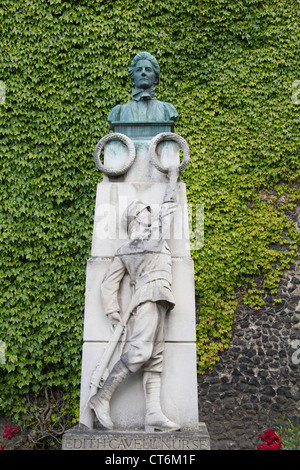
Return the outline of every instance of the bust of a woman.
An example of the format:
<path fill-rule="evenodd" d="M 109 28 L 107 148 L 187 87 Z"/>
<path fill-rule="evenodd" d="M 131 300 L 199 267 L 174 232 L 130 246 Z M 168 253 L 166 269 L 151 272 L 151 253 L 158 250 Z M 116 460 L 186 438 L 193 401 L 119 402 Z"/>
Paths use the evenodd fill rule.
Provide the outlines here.
<path fill-rule="evenodd" d="M 155 85 L 159 84 L 160 74 L 160 68 L 158 63 L 154 56 L 147 52 L 141 52 L 134 57 L 128 70 L 134 87 L 132 95 L 132 101 L 123 105 L 117 105 L 111 110 L 108 116 L 108 120 L 110 124 L 118 122 L 127 123 L 134 123 L 173 122 L 177 119 L 178 115 L 176 108 L 170 103 L 158 101 L 155 97 Z"/>

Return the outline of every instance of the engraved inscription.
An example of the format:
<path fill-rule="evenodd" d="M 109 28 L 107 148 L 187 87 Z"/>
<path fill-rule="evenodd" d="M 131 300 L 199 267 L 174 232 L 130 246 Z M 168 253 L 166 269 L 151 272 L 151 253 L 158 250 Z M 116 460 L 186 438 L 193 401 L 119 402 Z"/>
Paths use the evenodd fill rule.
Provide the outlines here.
<path fill-rule="evenodd" d="M 202 450 L 209 449 L 209 440 L 204 438 L 178 438 L 173 436 L 169 437 L 150 437 L 144 438 L 140 437 L 116 436 L 95 436 L 95 437 L 83 435 L 84 436 L 69 437 L 64 435 L 64 440 L 63 447 L 66 451 L 67 449 L 82 450 Z"/>

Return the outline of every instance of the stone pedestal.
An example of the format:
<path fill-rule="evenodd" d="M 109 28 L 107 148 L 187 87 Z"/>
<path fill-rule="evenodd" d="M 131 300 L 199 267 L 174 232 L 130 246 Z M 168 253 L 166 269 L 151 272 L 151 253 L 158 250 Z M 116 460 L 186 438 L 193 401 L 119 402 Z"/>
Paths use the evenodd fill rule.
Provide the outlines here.
<path fill-rule="evenodd" d="M 102 431 L 96 429 L 90 430 L 78 427 L 70 430 L 63 435 L 62 450 L 99 450 L 119 452 L 124 451 L 166 451 L 170 452 L 175 451 L 186 452 L 204 450 L 210 450 L 210 438 L 204 423 L 199 423 L 198 429 L 193 431 L 184 431 L 164 433 L 157 432 L 155 433 L 147 433 L 135 430 L 110 432 Z"/>
<path fill-rule="evenodd" d="M 185 183 L 177 183 L 178 207 L 173 217 L 167 239 L 172 258 L 172 290 L 175 301 L 175 308 L 167 314 L 165 325 L 165 339 L 164 362 L 161 384 L 161 408 L 168 418 L 181 426 L 181 431 L 149 434 L 144 432 L 145 400 L 142 382 L 142 370 L 132 374 L 123 381 L 114 394 L 110 404 L 112 420 L 114 424 L 114 432 L 97 429 L 98 425 L 94 415 L 88 405 L 90 393 L 90 381 L 94 370 L 111 338 L 112 332 L 101 301 L 100 286 L 117 249 L 127 240 L 127 229 L 123 215 L 129 204 L 136 199 L 150 205 L 152 214 L 158 213 L 164 198 L 168 177 L 155 168 L 149 158 L 149 145 L 153 136 L 160 132 L 172 130 L 169 125 L 141 126 L 125 124 L 114 130 L 127 135 L 134 143 L 136 151 L 136 160 L 126 174 L 118 177 L 103 176 L 103 181 L 97 187 L 91 257 L 87 262 L 85 308 L 83 340 L 80 409 L 79 427 L 67 432 L 63 438 L 63 449 L 90 450 L 192 450 L 210 449 L 209 437 L 204 423 L 198 423 L 197 369 L 196 364 L 194 268 L 190 253 L 188 214 Z M 104 150 L 104 167 L 115 168 L 126 159 L 126 147 L 120 142 L 111 140 Z M 162 163 L 167 167 L 179 164 L 179 149 L 177 143 L 169 141 L 159 143 L 157 150 Z M 132 292 L 129 280 L 125 275 L 120 288 L 119 299 L 122 315 L 131 300 Z M 128 346 L 127 340 L 130 336 L 131 321 L 129 320 L 127 331 L 128 335 L 122 337 L 116 345 L 116 349 L 108 367 L 107 374 Z"/>
<path fill-rule="evenodd" d="M 171 224 L 168 243 L 172 254 L 172 289 L 175 300 L 175 308 L 167 314 L 165 326 L 165 338 L 164 369 L 162 375 L 162 407 L 168 418 L 181 425 L 183 429 L 198 429 L 198 412 L 195 329 L 194 265 L 190 256 L 185 184 L 178 183 L 178 207 Z M 85 305 L 85 317 L 84 322 L 80 410 L 80 423 L 92 429 L 95 425 L 93 413 L 87 405 L 89 397 L 89 388 L 91 376 L 111 337 L 111 329 L 101 301 L 100 290 L 101 283 L 117 249 L 127 240 L 126 228 L 123 224 L 122 215 L 129 203 L 137 198 L 150 204 L 154 213 L 159 210 L 164 196 L 165 183 L 126 182 L 120 183 L 103 182 L 98 184 L 97 191 L 91 253 L 92 257 L 87 261 Z M 145 402 L 142 384 L 142 373 L 139 372 L 128 377 L 115 393 L 111 403 L 111 415 L 116 429 L 144 429 Z M 120 289 L 119 300 L 122 312 L 126 311 L 131 299 L 131 290 L 129 279 L 125 276 Z M 117 361 L 121 350 L 125 352 L 128 345 L 126 341 L 118 344 L 111 362 L 111 367 Z M 128 332 L 132 324 L 129 320 Z"/>

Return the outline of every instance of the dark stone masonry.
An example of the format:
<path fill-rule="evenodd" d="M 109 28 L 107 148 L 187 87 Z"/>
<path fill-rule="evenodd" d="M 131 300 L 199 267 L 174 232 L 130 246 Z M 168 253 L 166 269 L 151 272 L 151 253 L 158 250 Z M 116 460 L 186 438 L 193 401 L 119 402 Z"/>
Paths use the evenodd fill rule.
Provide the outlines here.
<path fill-rule="evenodd" d="M 299 426 L 300 404 L 300 261 L 297 261 L 283 276 L 277 296 L 283 302 L 274 304 L 274 298 L 269 294 L 264 295 L 265 305 L 260 311 L 255 311 L 242 304 L 236 310 L 231 343 L 211 372 L 198 377 L 199 391 L 199 420 L 205 422 L 210 436 L 212 450 L 255 450 L 260 442 L 258 435 L 263 433 L 266 429 L 275 427 L 284 416 L 289 418 L 295 426 Z"/>

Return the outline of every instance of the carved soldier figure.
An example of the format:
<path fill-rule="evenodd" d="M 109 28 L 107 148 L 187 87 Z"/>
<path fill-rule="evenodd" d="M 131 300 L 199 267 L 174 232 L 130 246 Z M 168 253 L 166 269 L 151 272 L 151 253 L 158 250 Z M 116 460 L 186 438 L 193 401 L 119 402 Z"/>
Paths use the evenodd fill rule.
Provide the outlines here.
<path fill-rule="evenodd" d="M 113 394 L 122 381 L 131 373 L 143 368 L 143 383 L 146 401 L 145 431 L 150 432 L 155 430 L 162 431 L 172 431 L 181 429 L 179 425 L 171 421 L 162 413 L 160 400 L 161 378 L 163 363 L 164 339 L 164 323 L 166 313 L 175 306 L 172 291 L 172 265 L 170 249 L 165 237 L 169 233 L 170 223 L 177 206 L 177 182 L 179 178 L 179 169 L 173 166 L 168 173 L 168 183 L 159 215 L 155 220 L 151 221 L 151 208 L 140 201 L 133 201 L 127 209 L 127 224 L 129 240 L 122 246 L 117 251 L 101 286 L 102 299 L 106 314 L 113 326 L 122 321 L 118 299 L 118 293 L 121 281 L 126 273 L 129 275 L 134 291 L 130 307 L 132 312 L 133 328 L 129 343 L 129 349 L 123 353 L 113 368 L 101 389 L 90 399 L 89 405 L 94 411 L 99 422 L 107 429 L 113 429 L 113 425 L 110 415 L 110 401 Z"/>

